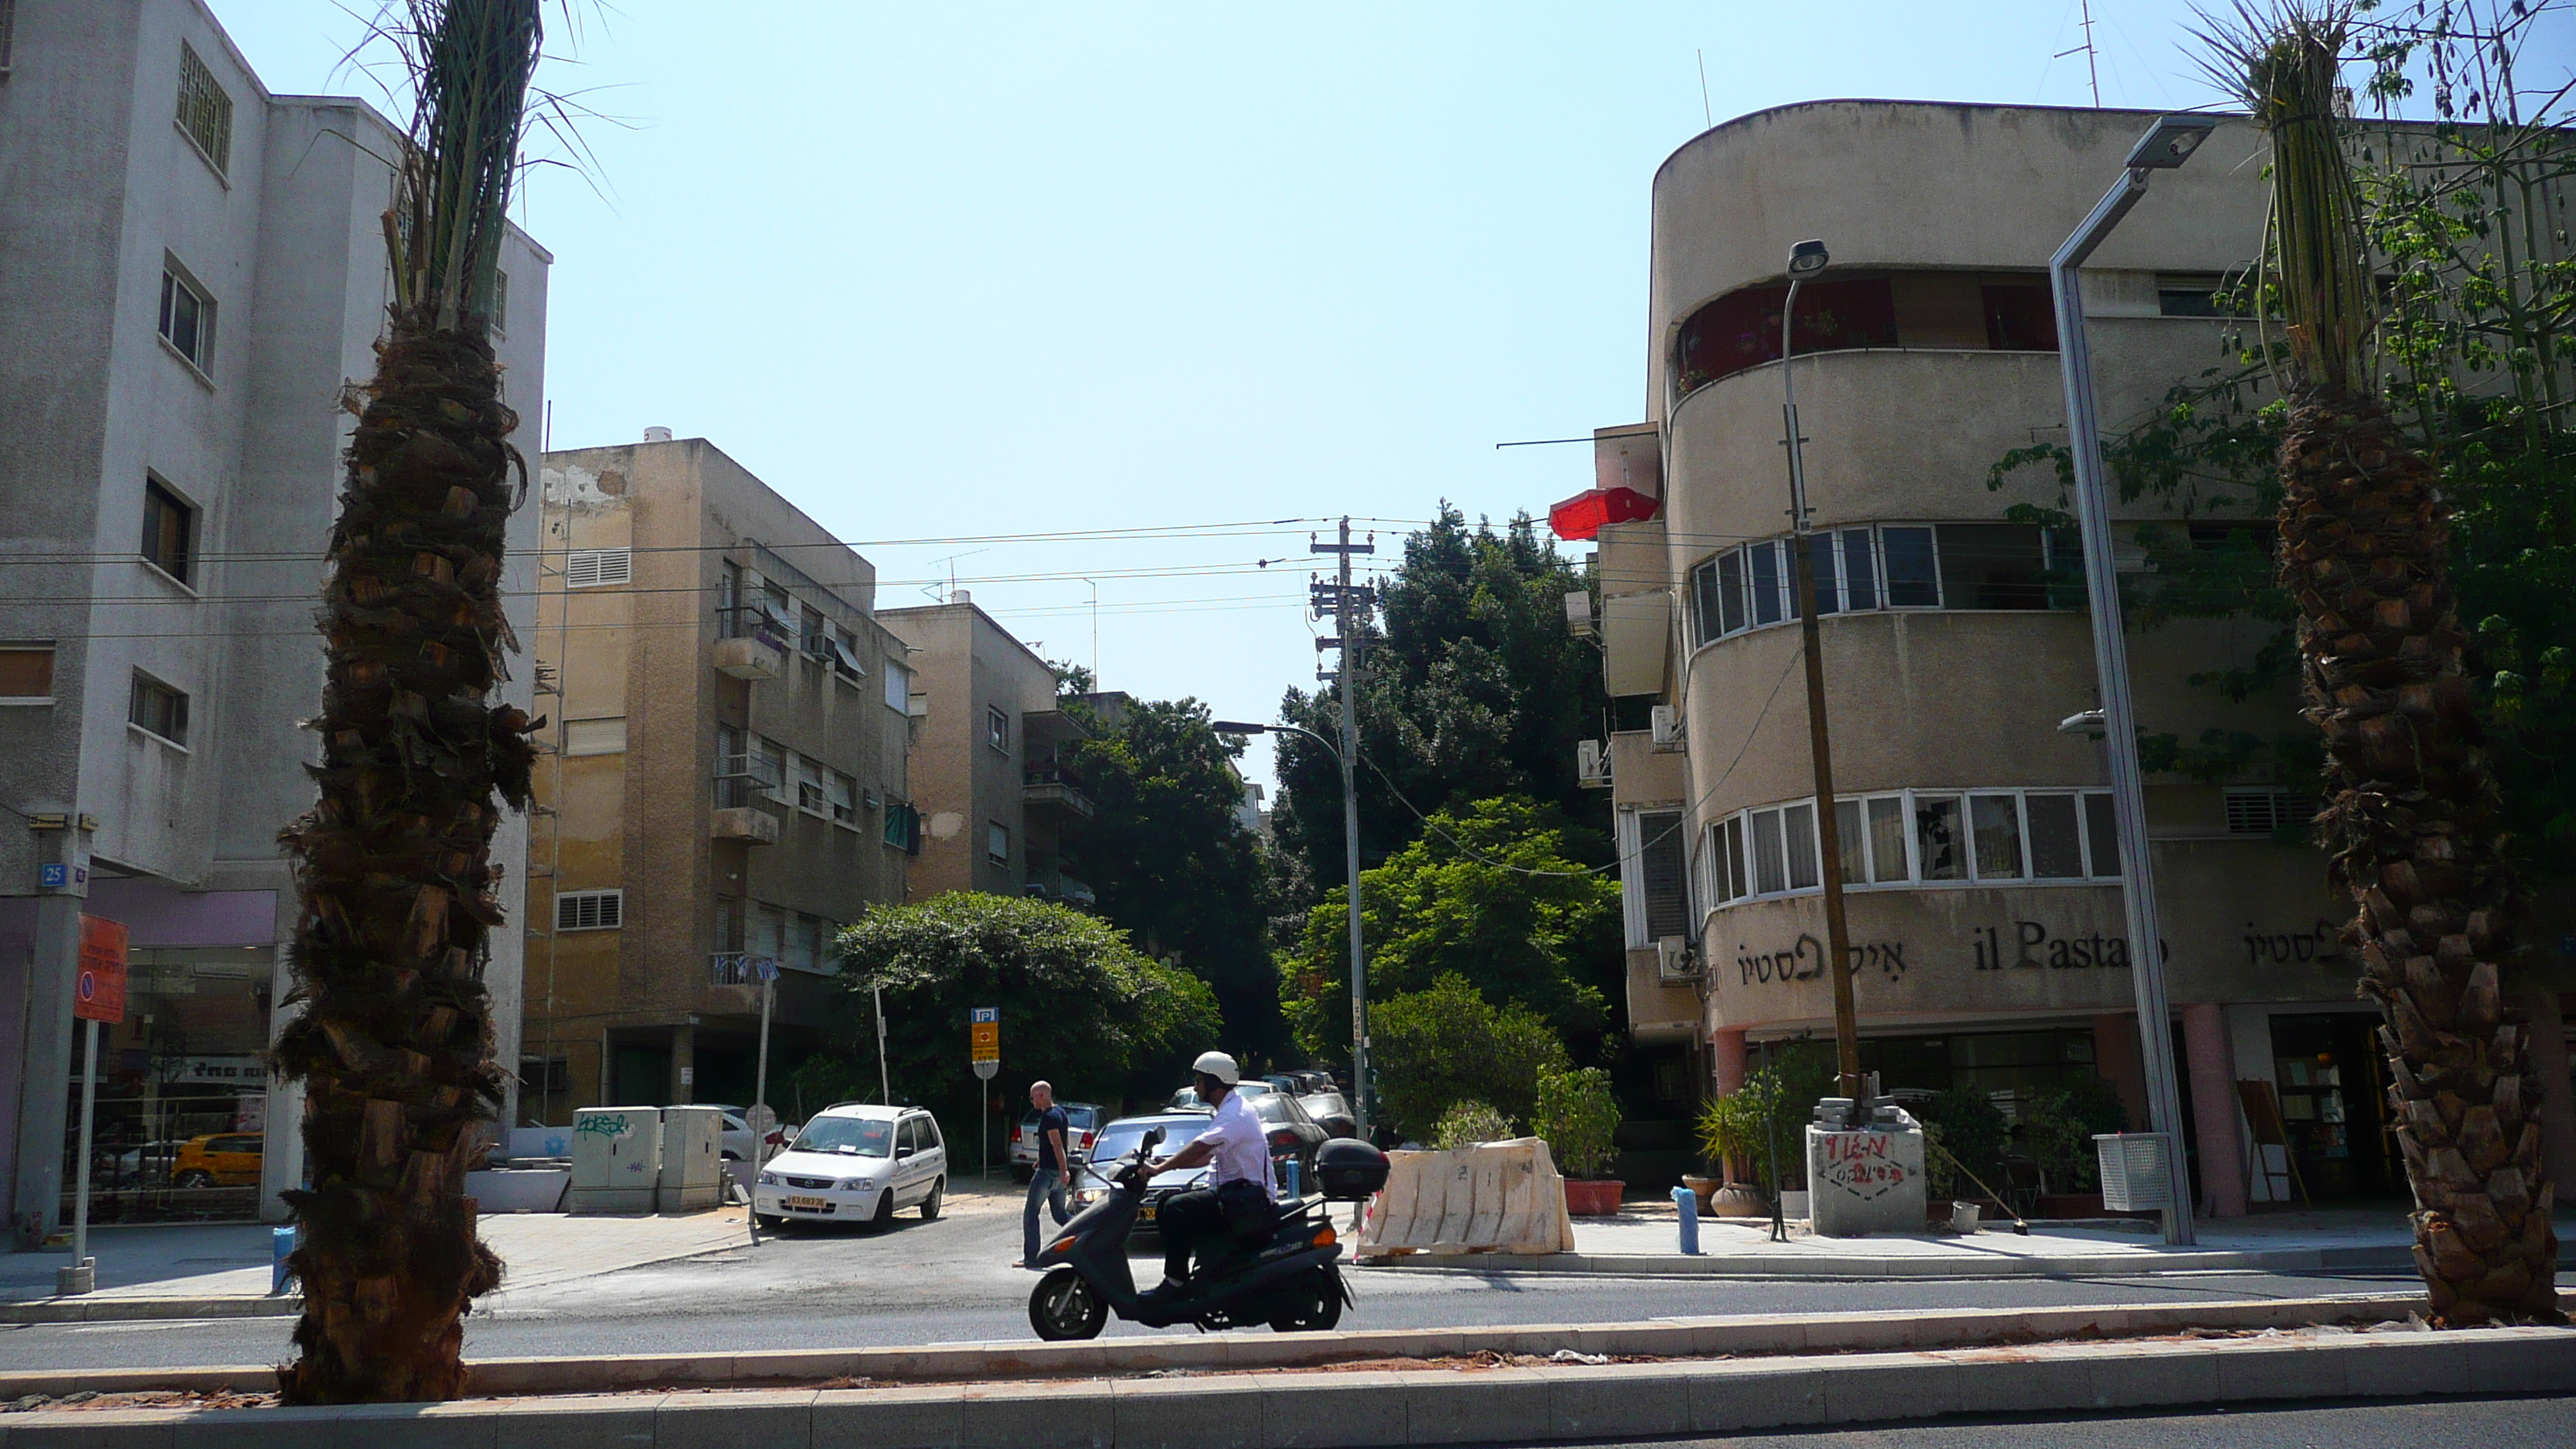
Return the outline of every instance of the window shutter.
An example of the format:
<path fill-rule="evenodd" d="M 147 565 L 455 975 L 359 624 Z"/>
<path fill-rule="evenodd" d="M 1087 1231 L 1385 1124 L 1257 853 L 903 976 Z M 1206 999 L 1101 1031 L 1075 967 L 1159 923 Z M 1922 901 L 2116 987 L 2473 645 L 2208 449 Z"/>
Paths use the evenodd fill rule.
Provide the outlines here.
<path fill-rule="evenodd" d="M 629 584 L 632 579 L 631 549 L 575 550 L 567 555 L 565 568 L 566 586 L 572 588 Z"/>
<path fill-rule="evenodd" d="M 566 892 L 556 897 L 556 930 L 561 931 L 616 929 L 622 926 L 622 890 Z"/>
<path fill-rule="evenodd" d="M 1685 854 L 1678 812 L 1639 813 L 1637 822 L 1640 844 L 1638 857 L 1648 940 L 1688 934 L 1688 906 L 1685 879 Z"/>

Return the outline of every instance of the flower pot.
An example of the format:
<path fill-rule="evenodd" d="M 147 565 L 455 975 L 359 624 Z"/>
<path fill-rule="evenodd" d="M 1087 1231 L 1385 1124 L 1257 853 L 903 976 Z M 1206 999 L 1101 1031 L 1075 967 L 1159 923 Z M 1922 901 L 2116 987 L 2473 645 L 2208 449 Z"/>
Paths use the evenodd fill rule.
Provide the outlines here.
<path fill-rule="evenodd" d="M 1697 1208 L 1701 1216 L 1713 1216 L 1712 1199 L 1722 1186 L 1720 1179 L 1706 1176 L 1684 1175 L 1681 1182 L 1697 1197 Z"/>
<path fill-rule="evenodd" d="M 1770 1204 L 1767 1196 L 1760 1188 L 1744 1184 L 1730 1183 L 1722 1187 L 1712 1198 L 1711 1215 L 1723 1218 L 1769 1218 Z"/>
<path fill-rule="evenodd" d="M 1568 1213 L 1577 1216 L 1611 1216 L 1618 1212 L 1625 1185 L 1624 1181 L 1564 1179 L 1564 1187 Z"/>

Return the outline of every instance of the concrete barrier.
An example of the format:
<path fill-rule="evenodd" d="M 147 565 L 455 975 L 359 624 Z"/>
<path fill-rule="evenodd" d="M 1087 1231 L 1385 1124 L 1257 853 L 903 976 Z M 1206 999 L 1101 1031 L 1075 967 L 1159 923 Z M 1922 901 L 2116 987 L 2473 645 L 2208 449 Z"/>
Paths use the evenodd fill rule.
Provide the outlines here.
<path fill-rule="evenodd" d="M 1544 1140 L 1532 1137 L 1492 1143 L 1452 1152 L 1391 1152 L 1388 1184 L 1371 1204 L 1355 1254 L 1363 1258 L 1417 1252 L 1452 1254 L 1487 1251 L 1534 1255 L 1570 1251 L 1574 1245 L 1562 1184 Z"/>

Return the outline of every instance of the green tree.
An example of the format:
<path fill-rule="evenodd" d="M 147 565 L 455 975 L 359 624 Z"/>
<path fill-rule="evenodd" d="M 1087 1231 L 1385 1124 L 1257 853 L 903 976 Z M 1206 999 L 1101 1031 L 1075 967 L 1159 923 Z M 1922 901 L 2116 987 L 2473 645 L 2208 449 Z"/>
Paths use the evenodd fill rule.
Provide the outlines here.
<path fill-rule="evenodd" d="M 1607 862 L 1607 795 L 1582 788 L 1576 774 L 1576 743 L 1603 735 L 1608 708 L 1597 648 L 1567 631 L 1562 596 L 1586 589 L 1585 578 L 1520 515 L 1501 530 L 1467 526 L 1463 514 L 1444 503 L 1431 526 L 1406 538 L 1403 562 L 1378 585 L 1381 621 L 1371 621 L 1358 706 L 1362 759 L 1358 779 L 1363 863 L 1385 859 L 1421 833 L 1421 811 L 1507 794 L 1546 802 L 1597 832 L 1586 840 L 1602 847 L 1591 863 Z M 1296 857 L 1315 890 L 1328 890 L 1346 882 L 1341 786 L 1332 754 L 1297 736 L 1282 736 L 1277 770 L 1280 788 L 1273 828 L 1282 850 Z M 1283 718 L 1337 739 L 1340 704 L 1336 686 L 1310 694 L 1291 688 L 1282 703 Z"/>
<path fill-rule="evenodd" d="M 1562 1044 L 1539 1016 L 1516 1004 L 1493 1005 L 1460 975 L 1449 973 L 1416 991 L 1375 1004 L 1371 1014 L 1371 1065 L 1378 1079 L 1380 1107 L 1387 1121 L 1402 1135 L 1432 1141 L 1443 1116 L 1460 1102 L 1478 1102 L 1507 1118 L 1526 1119 L 1535 1107 L 1539 1070 L 1570 1065 Z"/>
<path fill-rule="evenodd" d="M 1090 734 L 1060 752 L 1095 806 L 1095 816 L 1069 849 L 1078 876 L 1094 888 L 1099 912 L 1157 958 L 1168 958 L 1211 985 L 1223 1016 L 1226 1043 L 1268 1056 L 1285 1042 L 1267 933 L 1273 902 L 1264 845 L 1236 819 L 1244 784 L 1233 763 L 1243 747 L 1214 733 L 1208 708 L 1193 699 L 1130 704 L 1111 721 L 1071 705 L 1090 724 Z"/>
<path fill-rule="evenodd" d="M 462 1319 L 472 1299 L 498 1285 L 502 1263 L 480 1240 L 463 1184 L 503 1095 L 483 974 L 500 870 L 489 858 L 500 803 L 526 805 L 533 752 L 526 715 L 490 700 L 509 632 L 499 596 L 508 519 L 527 478 L 488 335 L 494 278 L 540 44 L 538 0 L 413 0 L 380 16 L 377 34 L 396 44 L 416 99 L 412 124 L 394 156 L 395 192 L 383 222 L 389 250 L 390 317 L 348 450 L 322 594 L 327 683 L 312 727 L 321 739 L 317 806 L 284 832 L 302 905 L 292 950 L 304 1009 L 275 1048 L 280 1073 L 305 1087 L 304 1138 L 312 1185 L 285 1193 L 303 1232 L 291 1262 L 305 1292 L 294 1361 L 278 1371 L 287 1404 L 450 1399 L 463 1392 Z"/>
<path fill-rule="evenodd" d="M 1619 886 L 1610 874 L 1586 871 L 1567 846 L 1571 829 L 1557 809 L 1524 799 L 1493 799 L 1434 814 L 1425 833 L 1361 879 L 1374 1038 L 1385 1000 L 1426 989 L 1446 973 L 1473 980 L 1491 1001 L 1528 1009 L 1553 1032 L 1593 1040 L 1604 1030 L 1620 957 Z M 1298 945 L 1283 959 L 1281 997 L 1300 1046 L 1319 1059 L 1349 1060 L 1347 908 L 1338 888 L 1310 912 Z"/>
<path fill-rule="evenodd" d="M 1046 1077 L 1067 1099 L 1111 1101 L 1140 1088 L 1157 1096 L 1218 1034 L 1216 1001 L 1203 981 L 1142 956 L 1115 926 L 1080 911 L 1047 902 L 959 891 L 916 903 L 874 907 L 836 938 L 841 983 L 859 1002 L 860 1030 L 800 1069 L 800 1081 L 820 1093 L 876 1094 L 871 991 L 881 988 L 888 1025 L 888 1074 L 897 1099 L 928 1103 L 959 1124 L 976 1118 L 983 1098 L 963 1059 L 972 1008 L 999 1008 L 1004 1071 L 1014 1082 Z"/>

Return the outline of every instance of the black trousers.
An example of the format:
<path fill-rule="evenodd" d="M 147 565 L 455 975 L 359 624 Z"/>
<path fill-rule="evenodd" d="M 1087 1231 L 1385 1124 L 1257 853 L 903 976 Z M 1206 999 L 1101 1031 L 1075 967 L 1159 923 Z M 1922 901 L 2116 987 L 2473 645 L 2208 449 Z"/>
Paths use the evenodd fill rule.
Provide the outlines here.
<path fill-rule="evenodd" d="M 1234 1182 L 1217 1189 L 1197 1188 L 1165 1198 L 1154 1224 L 1165 1242 L 1165 1279 L 1177 1282 L 1189 1276 L 1192 1251 L 1198 1251 L 1203 1264 L 1213 1261 L 1229 1248 L 1239 1227 L 1256 1227 L 1270 1216 L 1267 1194 L 1255 1183 Z"/>

